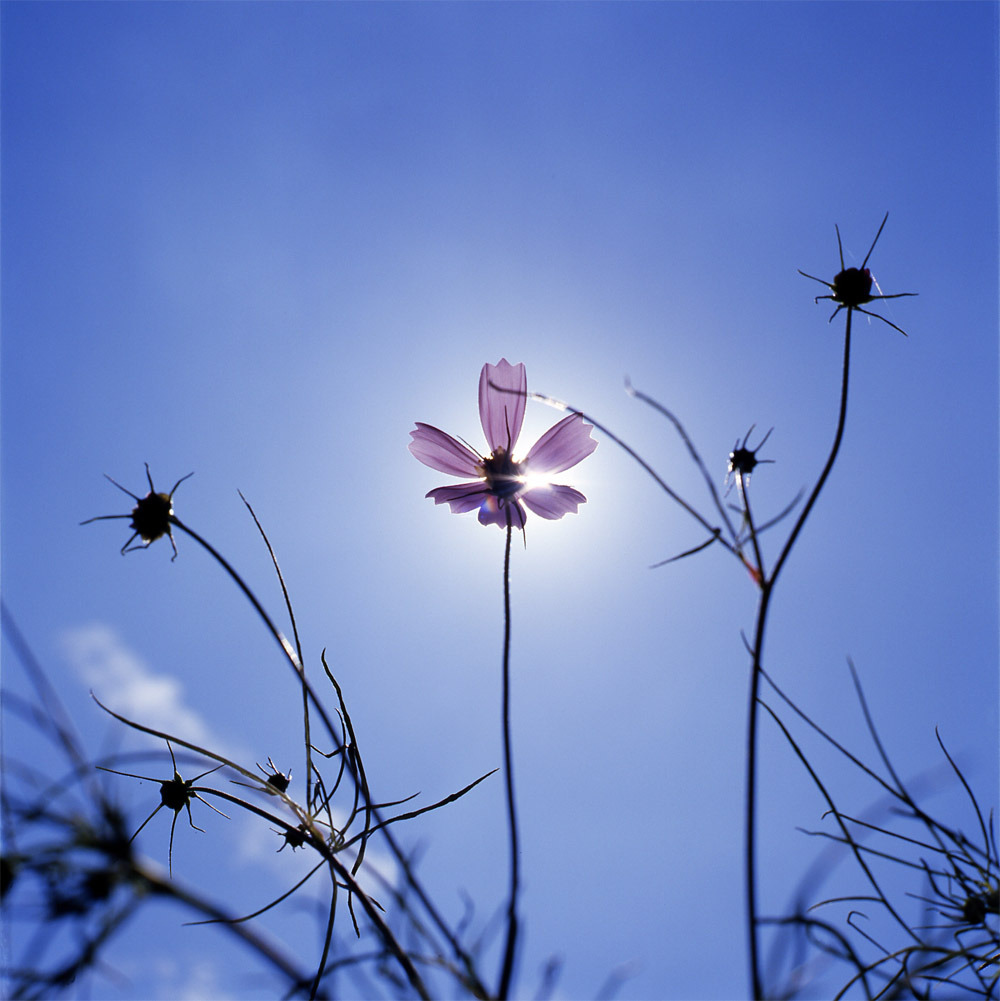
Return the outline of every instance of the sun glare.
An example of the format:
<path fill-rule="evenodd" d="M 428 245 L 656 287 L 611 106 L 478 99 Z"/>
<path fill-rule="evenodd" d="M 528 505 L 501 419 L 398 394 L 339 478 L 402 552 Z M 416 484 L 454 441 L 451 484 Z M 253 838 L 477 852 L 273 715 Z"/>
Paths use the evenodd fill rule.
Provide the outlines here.
<path fill-rule="evenodd" d="M 524 486 L 525 491 L 547 487 L 551 485 L 553 481 L 551 476 L 548 473 L 527 471 L 521 474 L 518 479 Z"/>

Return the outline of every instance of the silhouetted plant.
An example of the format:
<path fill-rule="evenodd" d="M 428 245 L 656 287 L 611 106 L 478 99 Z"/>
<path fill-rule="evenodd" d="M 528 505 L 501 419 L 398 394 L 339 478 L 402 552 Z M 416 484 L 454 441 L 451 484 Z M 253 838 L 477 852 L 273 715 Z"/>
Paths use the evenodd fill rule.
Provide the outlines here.
<path fill-rule="evenodd" d="M 838 304 L 831 319 L 842 309 L 847 309 L 839 412 L 833 442 L 819 475 L 774 560 L 768 563 L 760 540 L 763 533 L 786 518 L 798 504 L 799 496 L 765 522 L 758 521 L 750 501 L 750 476 L 760 462 L 755 455 L 771 432 L 752 450 L 748 448 L 750 431 L 738 442 L 728 457 L 727 480 L 733 478 L 738 489 L 739 504 L 728 506 L 706 464 L 680 420 L 663 404 L 626 383 L 627 392 L 668 418 L 705 481 L 714 511 L 703 512 L 683 497 L 636 452 L 587 412 L 541 395 L 536 398 L 562 409 L 573 409 L 623 448 L 655 481 L 662 490 L 708 532 L 708 537 L 692 548 L 653 565 L 659 567 L 693 555 L 717 543 L 735 556 L 749 573 L 760 593 L 752 637 L 747 644 L 751 665 L 747 717 L 745 820 L 745 875 L 750 982 L 753 998 L 760 999 L 769 993 L 761 975 L 759 955 L 756 856 L 757 761 L 759 689 L 763 671 L 764 644 L 772 597 L 781 573 L 838 457 L 847 417 L 852 320 L 855 311 L 882 319 L 897 330 L 903 331 L 889 320 L 860 308 L 871 301 L 916 294 L 871 295 L 873 279 L 866 266 L 888 218 L 887 212 L 860 269 L 845 268 L 838 226 L 836 230 L 841 269 L 830 283 L 799 272 L 830 287 L 831 293 L 815 300 L 830 299 Z"/>
<path fill-rule="evenodd" d="M 798 927 L 818 950 L 846 965 L 851 971 L 837 997 L 859 984 L 867 997 L 931 997 L 942 986 L 964 997 L 996 997 L 1000 966 L 1000 914 L 997 909 L 1000 868 L 992 813 L 987 821 L 969 783 L 937 733 L 938 742 L 952 775 L 966 793 L 977 832 L 971 839 L 957 827 L 938 819 L 920 804 L 893 765 L 878 734 L 853 663 L 848 663 L 863 715 L 884 771 L 880 772 L 845 747 L 801 709 L 766 673 L 773 691 L 814 732 L 881 789 L 876 805 L 858 817 L 838 807 L 827 784 L 820 778 L 801 744 L 771 706 L 763 702 L 820 791 L 836 829 L 805 833 L 833 842 L 833 849 L 802 882 L 790 916 L 766 919 L 771 923 Z M 854 859 L 865 891 L 814 900 L 839 858 Z M 849 907 L 837 935 L 828 919 L 816 917 L 837 904 Z M 894 887 L 902 885 L 904 898 L 885 888 L 891 875 Z M 923 905 L 915 917 L 913 900 Z M 871 930 L 879 917 L 882 931 Z"/>
<path fill-rule="evenodd" d="M 30 762 L 6 753 L 0 787 L 4 840 L 0 891 L 5 921 L 27 925 L 34 930 L 18 956 L 11 956 L 4 971 L 10 998 L 43 998 L 64 992 L 83 977 L 99 975 L 122 985 L 123 978 L 101 956 L 110 942 L 142 909 L 163 901 L 177 902 L 197 916 L 219 921 L 224 932 L 239 941 L 282 980 L 291 996 L 304 995 L 311 978 L 292 957 L 250 927 L 235 922 L 236 915 L 223 904 L 165 874 L 133 851 L 127 816 L 95 771 L 94 765 L 45 672 L 3 604 L 3 629 L 35 693 L 31 699 L 3 691 L 3 714 L 21 719 L 56 752 L 66 771 L 57 776 L 39 772 Z"/>
<path fill-rule="evenodd" d="M 153 526 L 143 522 L 148 544 L 177 528 L 198 542 L 223 568 L 248 599 L 293 670 L 303 697 L 303 732 L 307 778 L 306 801 L 302 805 L 289 795 L 286 775 L 261 769 L 263 776 L 229 758 L 116 713 L 95 698 L 101 708 L 132 729 L 165 739 L 173 761 L 172 744 L 181 746 L 240 774 L 247 785 L 279 800 L 291 815 L 290 820 L 225 790 L 192 784 L 217 769 L 211 769 L 191 780 L 182 780 L 174 764 L 174 777 L 161 783 L 161 803 L 142 826 L 164 805 L 174 810 L 175 818 L 182 808 L 190 809 L 190 798 L 220 798 L 277 826 L 287 846 L 313 849 L 321 861 L 293 888 L 246 917 L 226 920 L 244 921 L 261 914 L 287 899 L 317 872 L 326 869 L 329 880 L 329 907 L 323 943 L 309 995 L 317 997 L 328 963 L 338 899 L 344 893 L 356 937 L 361 935 L 355 902 L 373 926 L 383 948 L 401 968 L 410 989 L 423 998 L 431 995 L 411 955 L 402 947 L 383 917 L 381 906 L 357 881 L 370 837 L 381 831 L 405 878 L 416 889 L 419 884 L 408 861 L 387 829 L 390 825 L 411 819 L 455 801 L 492 773 L 488 773 L 437 803 L 387 818 L 382 811 L 399 803 L 377 803 L 372 799 L 354 728 L 341 688 L 327 662 L 324 650 L 321 660 L 324 672 L 337 697 L 337 708 L 332 714 L 307 677 L 291 601 L 273 550 L 250 505 L 243 499 L 270 552 L 292 626 L 294 645 L 283 634 L 238 572 L 211 544 L 177 517 L 167 495 L 155 494 L 147 466 L 152 492 L 164 521 Z M 465 976 L 482 992 L 480 983 L 458 944 L 421 889 L 417 895 L 465 968 Z M 345 778 L 349 779 L 347 822 L 335 822 L 332 801 Z M 313 741 L 310 719 L 317 715 L 333 748 L 327 752 L 319 751 Z M 317 764 L 318 756 L 331 762 L 336 770 L 329 776 Z M 343 860 L 348 851 L 353 857 L 349 864 Z M 108 768 L 138 778 L 146 777 Z M 170 856 L 172 866 L 173 823 Z M 351 830 L 356 820 L 361 829 Z"/>
<path fill-rule="evenodd" d="M 515 993 L 519 931 L 519 842 L 510 735 L 511 533 L 525 529 L 527 511 L 551 520 L 575 511 L 586 499 L 577 489 L 551 481 L 596 449 L 595 428 L 621 447 L 700 528 L 697 544 L 652 565 L 661 568 L 718 545 L 749 574 L 758 598 L 753 628 L 743 639 L 749 658 L 743 836 L 749 981 L 753 998 L 799 996 L 821 967 L 842 980 L 843 990 L 870 998 L 952 996 L 996 997 L 1000 954 L 997 908 L 1000 873 L 992 814 L 985 818 L 970 785 L 939 737 L 952 780 L 964 787 L 977 826 L 972 837 L 924 808 L 893 767 L 875 728 L 852 664 L 852 677 L 882 767 L 869 767 L 801 709 L 764 668 L 765 637 L 777 581 L 837 461 L 846 423 L 853 314 L 859 312 L 906 331 L 863 306 L 916 293 L 883 294 L 866 266 L 887 222 L 886 213 L 860 268 L 846 268 L 838 229 L 839 271 L 830 282 L 799 272 L 828 288 L 835 316 L 846 309 L 839 405 L 832 443 L 812 487 L 763 519 L 752 504 L 751 481 L 772 458 L 759 455 L 773 428 L 751 445 L 754 424 L 719 461 L 706 464 L 680 419 L 662 403 L 626 382 L 626 391 L 668 420 L 704 481 L 708 500 L 701 507 L 683 496 L 628 444 L 584 411 L 527 389 L 524 365 L 485 364 L 479 378 L 479 411 L 488 449 L 485 455 L 431 425 L 417 424 L 409 449 L 422 463 L 469 481 L 432 489 L 426 496 L 506 530 L 503 577 L 502 718 L 510 877 L 505 905 L 473 935 L 474 902 L 457 923 L 447 922 L 418 875 L 417 859 L 395 839 L 395 826 L 456 802 L 493 772 L 430 805 L 401 810 L 412 798 L 380 803 L 374 795 L 347 700 L 323 650 L 321 688 L 308 675 L 291 599 L 271 543 L 248 502 L 242 498 L 271 556 L 290 625 L 289 640 L 233 565 L 173 512 L 174 493 L 157 493 L 147 464 L 148 495 L 141 498 L 110 480 L 137 503 L 131 512 L 87 520 L 129 519 L 133 533 L 120 551 L 132 552 L 167 536 L 177 559 L 174 528 L 198 542 L 244 594 L 287 663 L 302 701 L 303 797 L 294 796 L 291 768 L 242 762 L 96 704 L 126 727 L 166 742 L 171 777 L 150 779 L 133 761 L 165 757 L 161 751 L 90 758 L 44 674 L 4 609 L 4 625 L 35 691 L 33 701 L 4 692 L 4 713 L 19 716 L 59 751 L 68 771 L 61 777 L 40 774 L 27 759 L 4 758 L 2 797 L 5 845 L 0 875 L 6 917 L 34 923 L 26 950 L 4 973 L 15 997 L 40 997 L 62 992 L 83 972 L 115 977 L 100 958 L 108 941 L 153 900 L 175 900 L 191 910 L 194 924 L 218 924 L 276 971 L 287 996 L 335 996 L 346 977 L 365 996 L 506 998 Z M 291 886 L 245 915 L 210 900 L 172 877 L 174 828 L 183 809 L 193 829 L 192 798 L 220 813 L 219 800 L 260 820 L 280 839 L 275 851 L 313 852 L 316 863 Z M 807 874 L 786 914 L 759 914 L 756 864 L 758 719 L 761 707 L 783 734 L 824 800 L 831 829 L 805 832 L 830 843 L 821 864 Z M 254 930 L 254 920 L 280 906 L 313 880 L 320 883 L 322 937 L 318 955 L 289 957 Z M 841 808 L 789 723 L 794 716 L 880 787 L 882 800 L 869 812 Z M 160 802 L 136 829 L 94 769 L 159 783 Z M 132 842 L 164 806 L 172 810 L 167 876 L 137 855 Z M 528 398 L 571 411 L 520 458 L 514 454 Z M 833 865 L 850 858 L 861 881 L 857 890 L 834 896 L 818 892 Z M 377 836 L 396 866 L 392 877 L 365 862 L 370 844 Z M 480 969 L 496 936 L 501 940 L 497 986 Z M 542 973 L 538 997 L 554 992 L 560 966 L 554 960 Z M 770 552 L 764 535 L 791 518 L 787 533 Z M 629 974 L 624 967 L 612 974 L 601 996 L 612 996 Z M 760 929 L 774 928 L 766 972 L 761 957 Z M 761 693 L 765 681 L 784 706 L 783 715 Z M 336 921 L 340 901 L 346 901 L 348 921 Z"/>
<path fill-rule="evenodd" d="M 589 427 L 578 413 L 571 414 L 545 432 L 523 458 L 513 459 L 522 425 L 527 394 L 525 365 L 510 365 L 504 358 L 496 365 L 486 364 L 481 371 L 479 387 L 479 412 L 490 454 L 481 456 L 464 443 L 430 425 L 419 423 L 411 434 L 410 452 L 420 461 L 434 469 L 453 475 L 477 477 L 476 481 L 432 489 L 426 496 L 437 504 L 448 503 L 453 513 L 466 513 L 477 508 L 480 523 L 506 528 L 503 580 L 504 632 L 502 655 L 502 724 L 509 841 L 510 879 L 507 909 L 507 928 L 496 997 L 508 998 L 513 977 L 519 926 L 517 911 L 520 855 L 510 725 L 510 553 L 513 528 L 525 531 L 526 508 L 546 520 L 558 520 L 568 513 L 575 513 L 586 498 L 573 487 L 552 482 L 551 476 L 573 467 L 597 449 Z"/>

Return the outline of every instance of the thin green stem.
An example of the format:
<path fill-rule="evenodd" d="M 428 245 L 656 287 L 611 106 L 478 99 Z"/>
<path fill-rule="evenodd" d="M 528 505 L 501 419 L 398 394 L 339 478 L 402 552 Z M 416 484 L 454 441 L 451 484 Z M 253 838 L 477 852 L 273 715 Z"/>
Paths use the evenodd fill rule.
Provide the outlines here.
<path fill-rule="evenodd" d="M 768 577 L 761 579 L 761 593 L 752 648 L 753 663 L 749 689 L 748 708 L 745 837 L 745 868 L 747 923 L 749 942 L 750 975 L 753 998 L 758 1001 L 764 997 L 760 971 L 757 929 L 756 856 L 755 832 L 756 826 L 756 771 L 757 727 L 760 679 L 763 672 L 762 657 L 770 601 L 777 578 L 834 465 L 841 444 L 846 423 L 848 396 L 851 329 L 853 308 L 847 307 L 840 409 L 834 441 L 823 469 Z"/>
<path fill-rule="evenodd" d="M 508 997 L 513 972 L 518 926 L 516 907 L 519 887 L 519 846 L 513 778 L 511 734 L 510 729 L 510 678 L 509 665 L 510 643 L 510 599 L 509 576 L 512 524 L 508 519 L 505 550 L 503 579 L 504 603 L 503 678 L 502 713 L 504 752 L 504 760 L 510 843 L 510 885 L 507 915 L 507 931 L 503 962 L 497 997 L 502 1000 Z"/>

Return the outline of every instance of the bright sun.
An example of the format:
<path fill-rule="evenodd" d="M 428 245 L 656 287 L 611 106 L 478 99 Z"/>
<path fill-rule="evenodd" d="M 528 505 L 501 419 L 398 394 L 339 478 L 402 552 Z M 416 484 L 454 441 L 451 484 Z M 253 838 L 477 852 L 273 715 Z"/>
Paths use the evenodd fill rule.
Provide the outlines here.
<path fill-rule="evenodd" d="M 530 490 L 547 487 L 552 483 L 551 477 L 547 473 L 529 471 L 522 474 L 519 478 L 524 485 L 525 490 Z"/>

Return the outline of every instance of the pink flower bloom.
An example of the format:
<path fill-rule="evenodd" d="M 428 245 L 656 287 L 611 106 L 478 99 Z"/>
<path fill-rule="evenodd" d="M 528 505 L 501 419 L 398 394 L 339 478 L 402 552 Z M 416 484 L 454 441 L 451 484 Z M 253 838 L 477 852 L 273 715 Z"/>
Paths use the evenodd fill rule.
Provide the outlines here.
<path fill-rule="evenodd" d="M 465 444 L 433 426 L 417 422 L 409 449 L 418 460 L 439 471 L 457 476 L 475 477 L 475 481 L 433 489 L 426 495 L 438 504 L 448 503 L 453 513 L 465 513 L 478 507 L 480 523 L 524 529 L 526 517 L 525 506 L 540 517 L 554 521 L 571 512 L 575 513 L 586 497 L 572 487 L 550 483 L 549 476 L 572 467 L 594 451 L 598 444 L 589 434 L 594 429 L 575 412 L 549 429 L 520 460 L 512 457 L 523 422 L 527 390 L 524 364 L 512 366 L 503 358 L 496 366 L 487 364 L 482 369 L 479 387 L 479 411 L 490 454 L 482 457 Z"/>

